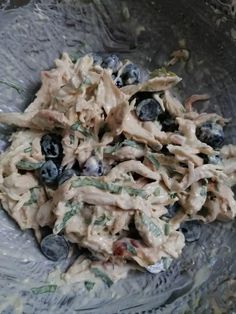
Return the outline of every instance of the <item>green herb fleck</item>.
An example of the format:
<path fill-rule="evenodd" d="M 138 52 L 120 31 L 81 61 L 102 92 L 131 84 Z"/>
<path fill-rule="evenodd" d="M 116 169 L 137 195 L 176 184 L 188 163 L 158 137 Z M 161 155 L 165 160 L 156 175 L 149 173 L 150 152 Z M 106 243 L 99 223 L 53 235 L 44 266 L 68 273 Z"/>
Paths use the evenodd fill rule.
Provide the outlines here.
<path fill-rule="evenodd" d="M 159 187 L 157 187 L 154 192 L 154 194 L 153 192 L 154 196 L 160 196 L 160 192 L 161 192 Z"/>
<path fill-rule="evenodd" d="M 32 152 L 32 147 L 27 147 L 29 148 L 25 148 L 24 151 L 26 153 Z"/>
<path fill-rule="evenodd" d="M 97 268 L 91 268 L 91 272 L 97 277 L 98 277 L 109 287 L 111 287 L 113 283 L 113 282 L 110 277 L 99 269 Z"/>
<path fill-rule="evenodd" d="M 63 217 L 61 222 L 54 225 L 53 233 L 59 233 L 65 226 L 70 219 L 76 214 L 77 214 L 80 209 L 82 209 L 83 205 L 83 203 L 71 203 L 69 200 L 66 204 L 66 207 L 68 207 L 71 209 L 65 213 Z"/>
<path fill-rule="evenodd" d="M 135 196 L 135 197 L 139 196 L 145 199 L 149 198 L 148 197 L 147 193 L 144 190 L 130 187 L 126 186 L 125 187 L 124 185 L 123 190 L 126 192 L 131 196 Z"/>
<path fill-rule="evenodd" d="M 143 224 L 147 227 L 148 231 L 152 233 L 153 235 L 153 236 L 157 237 L 161 235 L 162 233 L 160 228 L 153 222 L 151 218 L 144 213 L 142 211 L 141 216 L 141 220 Z"/>
<path fill-rule="evenodd" d="M 118 142 L 116 145 L 112 146 L 108 146 L 104 148 L 104 153 L 107 154 L 111 154 L 117 151 L 121 146 L 120 142 L 119 144 Z"/>
<path fill-rule="evenodd" d="M 50 285 L 46 285 L 38 287 L 31 288 L 31 291 L 35 294 L 51 293 L 54 293 L 56 291 L 57 287 L 57 285 L 52 284 Z"/>
<path fill-rule="evenodd" d="M 89 281 L 84 281 L 84 285 L 87 290 L 87 291 L 91 291 L 93 288 L 95 284 L 95 282 Z"/>
<path fill-rule="evenodd" d="M 75 63 L 76 63 L 76 62 L 82 55 L 82 53 L 77 52 L 73 52 L 69 54 L 69 56 L 72 62 Z"/>
<path fill-rule="evenodd" d="M 127 140 L 125 140 L 120 144 L 123 146 L 128 146 L 139 149 L 143 149 L 143 145 L 136 143 L 135 141 L 129 140 L 125 139 Z"/>
<path fill-rule="evenodd" d="M 150 154 L 147 154 L 146 158 L 147 156 L 147 158 L 153 165 L 157 170 L 160 168 L 160 165 L 154 154 L 148 153 Z"/>
<path fill-rule="evenodd" d="M 40 169 L 43 164 L 43 162 L 34 163 L 29 161 L 23 160 L 19 161 L 16 165 L 16 167 L 20 170 L 32 171 L 35 170 Z"/>
<path fill-rule="evenodd" d="M 40 187 L 36 187 L 31 189 L 30 190 L 30 198 L 26 203 L 25 201 L 24 206 L 27 206 L 37 203 L 37 196 L 35 192 L 35 189 L 37 189 Z"/>
<path fill-rule="evenodd" d="M 75 123 L 70 127 L 71 129 L 71 130 L 80 132 L 83 136 L 88 137 L 93 137 L 94 139 L 95 135 L 87 129 L 82 126 L 80 122 L 77 122 Z"/>
<path fill-rule="evenodd" d="M 169 235 L 170 231 L 170 226 L 167 222 L 164 226 L 164 233 L 167 237 Z"/>
<path fill-rule="evenodd" d="M 126 243 L 126 248 L 129 253 L 131 253 L 131 255 L 136 256 L 137 254 L 135 247 L 129 243 Z"/>
<path fill-rule="evenodd" d="M 135 141 L 129 140 L 125 139 L 127 140 L 122 141 L 124 142 L 119 142 L 114 145 L 115 146 L 110 146 L 105 148 L 104 151 L 107 154 L 111 154 L 117 151 L 121 148 L 125 146 L 129 146 L 140 150 L 143 149 L 143 145 L 136 143 Z"/>
<path fill-rule="evenodd" d="M 155 77 L 174 77 L 177 75 L 173 72 L 169 71 L 164 67 L 158 69 L 156 69 L 152 72 L 150 73 L 150 77 L 151 79 Z"/>
<path fill-rule="evenodd" d="M 113 183 L 107 183 L 102 181 L 98 179 L 86 177 L 80 177 L 73 181 L 72 180 L 71 186 L 72 188 L 76 188 L 86 186 L 92 186 L 101 190 L 116 194 L 120 194 L 124 191 L 130 195 L 131 196 L 139 196 L 143 198 L 147 198 L 148 196 L 144 190 L 140 189 L 133 188 L 131 187 L 118 185 Z"/>
<path fill-rule="evenodd" d="M 70 134 L 69 137 L 70 141 L 70 145 L 73 145 L 74 143 L 75 138 L 74 135 Z"/>
<path fill-rule="evenodd" d="M 90 78 L 89 77 L 85 77 L 83 80 L 83 84 L 88 85 L 90 85 L 92 83 Z"/>
<path fill-rule="evenodd" d="M 0 79 L 0 84 L 4 84 L 14 89 L 19 93 L 17 94 L 22 94 L 24 90 L 24 89 L 18 86 L 14 83 L 9 81 L 1 80 Z"/>
<path fill-rule="evenodd" d="M 177 197 L 177 193 L 175 192 L 170 192 L 169 195 L 171 199 L 175 199 Z"/>
<path fill-rule="evenodd" d="M 89 218 L 84 218 L 84 221 L 86 225 L 89 225 L 92 221 L 91 217 L 87 217 Z"/>
<path fill-rule="evenodd" d="M 105 225 L 107 221 L 111 220 L 109 219 L 111 218 L 107 217 L 105 213 L 103 215 L 99 217 L 94 221 L 94 225 Z"/>

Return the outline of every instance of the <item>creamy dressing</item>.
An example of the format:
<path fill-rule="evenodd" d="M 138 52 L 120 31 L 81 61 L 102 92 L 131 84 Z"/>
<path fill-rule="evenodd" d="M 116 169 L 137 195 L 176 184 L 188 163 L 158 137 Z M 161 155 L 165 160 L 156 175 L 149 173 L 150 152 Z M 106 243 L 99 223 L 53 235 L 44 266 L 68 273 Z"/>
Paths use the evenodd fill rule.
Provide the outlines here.
<path fill-rule="evenodd" d="M 214 155 L 214 149 L 196 138 L 196 127 L 209 120 L 223 124 L 228 121 L 216 114 L 199 113 L 192 111 L 192 103 L 197 100 L 205 100 L 207 95 L 190 97 L 184 107 L 179 100 L 172 95 L 171 88 L 182 80 L 173 73 L 158 73 L 140 84 L 126 86 L 119 89 L 113 82 L 111 70 L 102 68 L 98 65 L 94 66 L 92 57 L 88 55 L 79 59 L 74 65 L 67 54 L 63 54 L 62 58 L 55 61 L 56 69 L 41 72 L 42 85 L 34 100 L 24 113 L 0 113 L 0 122 L 26 128 L 13 134 L 10 148 L 0 156 L 0 197 L 3 207 L 16 221 L 21 229 L 34 229 L 37 240 L 41 240 L 40 227 L 50 226 L 55 234 L 63 232 L 65 237 L 80 248 L 87 248 L 98 261 L 92 261 L 81 255 L 62 276 L 59 269 L 52 277 L 60 283 L 90 281 L 96 283 L 99 279 L 109 286 L 115 281 L 125 277 L 133 265 L 130 261 L 138 263 L 138 267 L 147 267 L 155 264 L 163 258 L 170 259 L 179 257 L 185 244 L 184 235 L 178 230 L 180 223 L 187 219 L 197 219 L 209 222 L 219 219 L 223 220 L 235 218 L 236 205 L 231 188 L 235 183 L 236 163 L 236 148 L 232 144 L 221 149 L 222 164 L 217 165 L 205 164 L 203 158 L 198 154 Z M 101 177 L 74 176 L 55 189 L 42 186 L 37 177 L 37 171 L 45 161 L 41 151 L 40 141 L 43 134 L 56 131 L 62 136 L 63 157 L 62 164 L 69 170 L 76 161 L 82 169 L 89 157 L 102 159 L 105 171 Z M 159 102 L 163 111 L 167 111 L 178 124 L 178 132 L 162 132 L 160 122 L 141 122 L 135 113 L 135 101 L 129 102 L 129 98 L 139 91 L 154 92 L 154 98 Z M 170 220 L 163 219 L 163 215 L 167 213 L 167 205 L 173 205 L 177 200 L 181 206 L 181 210 Z M 139 239 L 133 238 L 132 223 L 139 234 Z M 160 152 L 165 144 L 168 151 L 167 155 Z M 100 140 L 98 134 L 103 127 L 105 131 Z M 119 137 L 121 133 L 127 139 L 122 143 Z M 119 74 L 125 65 L 120 64 Z"/>

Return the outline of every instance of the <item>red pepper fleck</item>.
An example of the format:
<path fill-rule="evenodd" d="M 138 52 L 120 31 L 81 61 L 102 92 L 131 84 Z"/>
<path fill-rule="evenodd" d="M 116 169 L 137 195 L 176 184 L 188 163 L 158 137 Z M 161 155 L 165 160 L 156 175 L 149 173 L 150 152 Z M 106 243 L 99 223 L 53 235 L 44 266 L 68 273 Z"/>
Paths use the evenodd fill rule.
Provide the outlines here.
<path fill-rule="evenodd" d="M 134 247 L 138 248 L 139 246 L 137 241 L 132 239 L 131 238 L 130 242 Z"/>

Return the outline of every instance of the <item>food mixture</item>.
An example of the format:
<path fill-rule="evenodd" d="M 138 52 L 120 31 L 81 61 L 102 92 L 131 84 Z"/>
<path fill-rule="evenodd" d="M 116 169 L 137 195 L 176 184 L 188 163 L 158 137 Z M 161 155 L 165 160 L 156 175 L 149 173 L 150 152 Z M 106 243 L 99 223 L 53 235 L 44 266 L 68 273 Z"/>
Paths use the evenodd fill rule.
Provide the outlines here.
<path fill-rule="evenodd" d="M 70 250 L 76 252 L 78 258 L 62 276 L 65 281 L 83 281 L 88 290 L 92 289 L 98 277 L 109 287 L 115 281 L 126 276 L 130 269 L 138 269 L 155 273 L 166 270 L 174 258 L 179 257 L 186 242 L 197 241 L 201 235 L 201 225 L 212 221 L 233 219 L 236 212 L 236 204 L 231 187 L 236 183 L 236 146 L 224 144 L 224 125 L 230 121 L 214 113 L 199 113 L 193 109 L 193 102 L 209 99 L 208 95 L 193 95 L 182 104 L 173 94 L 173 87 L 182 80 L 177 75 L 163 68 L 148 73 L 128 60 L 122 61 L 115 55 L 101 56 L 92 53 L 73 61 L 66 53 L 55 61 L 56 69 L 41 72 L 42 85 L 35 99 L 23 113 L 0 113 L 0 122 L 20 128 L 11 136 L 11 145 L 0 157 L 0 197 L 3 208 L 17 222 L 21 229 L 33 229 L 43 254 L 54 262 L 67 258 Z"/>

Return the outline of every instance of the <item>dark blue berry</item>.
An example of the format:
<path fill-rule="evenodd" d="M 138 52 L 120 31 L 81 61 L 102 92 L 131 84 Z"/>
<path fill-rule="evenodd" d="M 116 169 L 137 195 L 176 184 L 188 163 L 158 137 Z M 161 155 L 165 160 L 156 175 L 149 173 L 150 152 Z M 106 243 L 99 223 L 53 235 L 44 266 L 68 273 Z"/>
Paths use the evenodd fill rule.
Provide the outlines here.
<path fill-rule="evenodd" d="M 193 242 L 199 240 L 201 233 L 201 224 L 196 220 L 191 220 L 193 221 L 188 221 L 181 223 L 180 228 L 180 230 L 184 235 L 186 242 Z"/>
<path fill-rule="evenodd" d="M 196 136 L 197 136 L 199 140 L 207 144 L 213 148 L 216 149 L 218 149 L 222 147 L 224 142 L 224 132 L 222 126 L 216 123 L 210 122 L 208 123 L 206 123 L 201 126 L 197 128 L 196 132 Z"/>
<path fill-rule="evenodd" d="M 157 101 L 153 98 L 147 98 L 149 99 L 145 99 L 138 103 L 136 107 L 136 113 L 138 117 L 141 121 L 152 121 L 156 120 L 161 113 L 162 113 L 162 109 L 158 101 Z"/>
<path fill-rule="evenodd" d="M 83 168 L 82 170 L 82 174 L 85 176 L 99 176 L 103 175 L 103 167 L 102 162 L 95 157 L 93 156 L 91 156 L 85 163 Z"/>
<path fill-rule="evenodd" d="M 203 160 L 204 164 L 212 164 L 216 165 L 221 163 L 222 162 L 221 157 L 217 154 L 210 156 L 209 156 L 205 154 L 199 154 L 199 155 Z"/>
<path fill-rule="evenodd" d="M 42 154 L 45 155 L 46 159 L 53 159 L 53 160 L 57 159 L 61 159 L 62 157 L 63 150 L 61 142 L 61 136 L 52 133 L 50 134 L 45 134 L 41 139 L 41 146 Z"/>
<path fill-rule="evenodd" d="M 58 175 L 59 175 L 59 171 L 56 165 L 52 160 L 47 160 L 42 166 L 39 171 L 40 181 L 47 186 L 52 187 L 56 185 L 57 185 Z"/>
<path fill-rule="evenodd" d="M 104 68 L 108 68 L 112 70 L 112 72 L 117 72 L 119 67 L 120 62 L 119 58 L 115 55 L 110 55 L 106 57 L 105 57 L 101 65 Z"/>
<path fill-rule="evenodd" d="M 169 219 L 173 218 L 180 209 L 180 205 L 176 202 L 173 204 L 167 205 L 166 207 L 168 212 L 164 215 L 163 216 Z"/>
<path fill-rule="evenodd" d="M 64 183 L 64 182 L 68 180 L 74 175 L 76 175 L 76 171 L 72 169 L 65 169 L 60 175 L 58 179 L 58 185 L 60 185 Z"/>
<path fill-rule="evenodd" d="M 51 234 L 43 238 L 40 245 L 42 253 L 49 259 L 53 261 L 60 261 L 67 258 L 69 251 L 69 245 L 65 238 L 64 237 L 60 235 Z"/>
<path fill-rule="evenodd" d="M 128 85 L 137 84 L 141 82 L 141 72 L 138 66 L 134 64 L 130 63 L 125 66 L 122 72 L 121 77 L 124 85 Z"/>
<path fill-rule="evenodd" d="M 159 115 L 158 119 L 161 123 L 162 127 L 162 131 L 167 132 L 176 132 L 174 131 L 178 130 L 178 125 L 175 120 L 168 112 L 165 112 L 160 115 Z"/>
<path fill-rule="evenodd" d="M 121 78 L 119 77 L 115 79 L 115 83 L 118 88 L 124 87 L 123 86 L 123 82 Z"/>
<path fill-rule="evenodd" d="M 93 58 L 93 64 L 96 65 L 101 65 L 103 61 L 102 56 L 98 54 L 94 53 L 90 53 L 89 55 Z"/>

